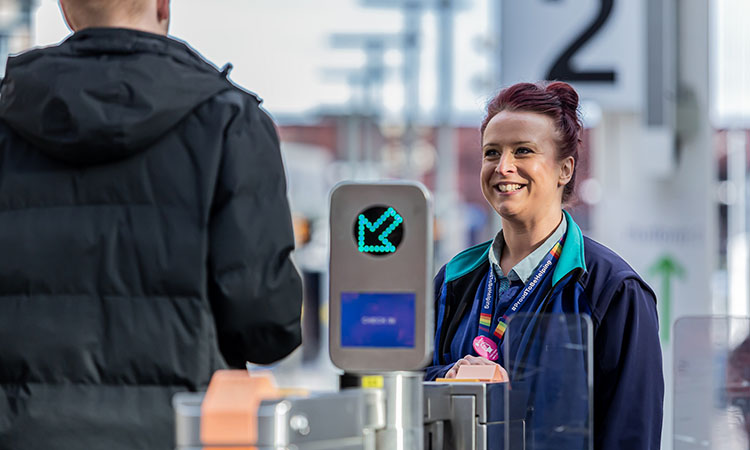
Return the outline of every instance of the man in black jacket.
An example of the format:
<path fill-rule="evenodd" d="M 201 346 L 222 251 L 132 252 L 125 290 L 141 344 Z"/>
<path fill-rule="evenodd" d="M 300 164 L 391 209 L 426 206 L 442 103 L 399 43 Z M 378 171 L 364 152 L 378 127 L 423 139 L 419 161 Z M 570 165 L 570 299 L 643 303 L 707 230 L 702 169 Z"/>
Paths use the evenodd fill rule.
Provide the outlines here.
<path fill-rule="evenodd" d="M 300 342 L 301 280 L 289 257 L 294 245 L 278 139 L 272 122 L 259 106 L 260 100 L 236 87 L 185 44 L 166 37 L 170 0 L 61 0 L 67 21 L 75 33 L 61 44 L 10 58 L 0 93 L 0 449 L 166 449 L 174 447 L 171 399 L 175 392 L 205 388 L 213 371 L 229 366 L 243 367 L 245 362 L 269 363 L 288 355 Z"/>

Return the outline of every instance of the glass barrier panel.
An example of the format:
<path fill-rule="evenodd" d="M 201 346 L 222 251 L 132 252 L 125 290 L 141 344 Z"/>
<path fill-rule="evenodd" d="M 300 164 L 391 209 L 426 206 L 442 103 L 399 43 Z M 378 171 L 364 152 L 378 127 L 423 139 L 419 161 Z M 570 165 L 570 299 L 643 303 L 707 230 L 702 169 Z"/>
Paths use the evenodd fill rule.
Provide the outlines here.
<path fill-rule="evenodd" d="M 506 385 L 505 417 L 510 419 L 509 426 L 505 427 L 505 449 L 548 450 L 593 450 L 592 410 L 593 406 L 593 342 L 591 321 L 587 315 L 546 314 L 515 314 L 509 322 L 504 337 L 502 365 L 508 372 L 510 380 Z"/>
<path fill-rule="evenodd" d="M 750 446 L 748 438 L 750 434 L 750 318 L 742 317 L 713 316 L 709 317 L 686 317 L 678 319 L 674 325 L 674 359 L 674 423 L 673 450 L 711 449 L 734 450 L 747 450 Z"/>

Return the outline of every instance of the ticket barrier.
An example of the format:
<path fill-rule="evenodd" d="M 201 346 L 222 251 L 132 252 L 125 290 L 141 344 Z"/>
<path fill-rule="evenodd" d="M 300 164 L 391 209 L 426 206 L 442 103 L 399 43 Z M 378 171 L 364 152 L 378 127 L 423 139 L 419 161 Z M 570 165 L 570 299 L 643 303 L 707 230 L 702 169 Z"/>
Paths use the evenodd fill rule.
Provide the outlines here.
<path fill-rule="evenodd" d="M 259 396 L 259 389 L 244 387 L 256 376 L 243 371 L 235 371 L 233 381 L 242 381 L 241 385 L 222 390 L 224 400 L 212 402 L 220 407 L 207 407 L 215 384 L 213 379 L 208 394 L 182 394 L 174 398 L 178 450 L 208 450 L 228 447 L 269 449 L 306 449 L 387 450 L 400 448 L 414 450 L 583 450 L 592 448 L 592 377 L 583 368 L 592 364 L 590 321 L 586 316 L 535 316 L 536 326 L 543 335 L 534 340 L 540 347 L 539 357 L 533 361 L 526 359 L 520 369 L 521 358 L 512 356 L 509 349 L 505 356 L 512 382 L 422 382 L 422 371 L 396 371 L 358 377 L 357 387 L 334 392 L 307 394 L 278 390 Z M 517 322 L 525 326 L 524 316 L 509 322 L 506 339 L 515 343 L 526 329 L 517 329 Z"/>
<path fill-rule="evenodd" d="M 257 419 L 250 410 L 244 417 L 247 421 L 257 420 L 257 437 L 253 442 L 228 439 L 224 436 L 215 440 L 201 438 L 201 408 L 205 394 L 180 394 L 174 398 L 177 450 L 196 450 L 229 446 L 273 450 L 289 449 L 310 450 L 324 449 L 337 450 L 395 449 L 388 433 L 412 434 L 411 446 L 403 448 L 419 448 L 415 440 L 422 439 L 424 450 L 504 450 L 505 435 L 509 429 L 510 449 L 525 450 L 524 438 L 526 406 L 528 393 L 519 385 L 509 392 L 504 383 L 455 383 L 423 382 L 412 377 L 410 373 L 394 373 L 382 376 L 383 388 L 349 388 L 339 392 L 319 393 L 306 397 L 289 397 L 262 401 L 257 409 Z M 388 409 L 388 391 L 408 398 L 406 410 Z M 408 422 L 419 396 L 422 389 L 422 420 L 418 423 Z M 225 415 L 223 420 L 245 429 L 251 424 L 238 422 L 236 409 L 233 418 Z M 503 419 L 506 394 L 510 394 L 510 420 Z"/>
<path fill-rule="evenodd" d="M 436 450 L 499 450 L 505 448 L 506 432 L 509 442 L 508 449 L 525 450 L 525 419 L 527 411 L 528 390 L 522 384 L 514 384 L 513 390 L 506 390 L 506 383 L 449 383 L 427 382 L 424 385 L 424 417 L 425 449 Z M 504 418 L 506 395 L 509 402 L 509 417 Z"/>
<path fill-rule="evenodd" d="M 395 183 L 359 184 L 347 183 L 337 186 L 331 194 L 330 227 L 329 352 L 333 363 L 344 371 L 361 376 L 362 387 L 307 396 L 271 389 L 267 380 L 255 380 L 245 372 L 223 377 L 233 385 L 226 389 L 215 389 L 216 374 L 204 398 L 201 394 L 179 394 L 173 400 L 176 418 L 176 437 L 178 450 L 248 449 L 349 450 L 591 450 L 592 361 L 590 324 L 587 317 L 550 317 L 514 315 L 506 331 L 503 357 L 513 384 L 472 382 L 423 382 L 423 369 L 431 360 L 434 332 L 432 278 L 432 208 L 429 192 L 418 183 Z"/>

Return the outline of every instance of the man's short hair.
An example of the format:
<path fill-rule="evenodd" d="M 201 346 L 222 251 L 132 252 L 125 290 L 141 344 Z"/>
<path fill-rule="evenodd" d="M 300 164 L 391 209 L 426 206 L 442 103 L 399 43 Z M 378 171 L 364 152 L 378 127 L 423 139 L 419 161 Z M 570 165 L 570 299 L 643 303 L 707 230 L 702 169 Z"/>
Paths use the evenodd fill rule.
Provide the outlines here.
<path fill-rule="evenodd" d="M 87 22 L 95 22 L 115 16 L 123 17 L 135 17 L 143 12 L 149 0 L 66 0 L 65 3 L 67 13 L 72 16 L 78 17 Z"/>

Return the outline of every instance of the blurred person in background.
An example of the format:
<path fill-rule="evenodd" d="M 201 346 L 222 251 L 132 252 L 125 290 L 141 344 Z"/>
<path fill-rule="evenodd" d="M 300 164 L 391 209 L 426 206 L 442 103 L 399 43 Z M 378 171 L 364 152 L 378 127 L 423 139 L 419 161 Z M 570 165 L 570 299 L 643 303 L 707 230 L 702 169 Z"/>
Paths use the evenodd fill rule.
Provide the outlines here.
<path fill-rule="evenodd" d="M 462 365 L 500 365 L 506 379 L 531 381 L 532 436 L 536 429 L 547 430 L 535 436 L 534 448 L 588 448 L 584 431 L 578 436 L 557 426 L 572 417 L 581 416 L 583 428 L 593 419 L 594 448 L 598 450 L 658 450 L 660 446 L 664 386 L 655 293 L 621 257 L 584 235 L 563 207 L 573 194 L 582 127 L 578 112 L 578 95 L 568 83 L 556 82 L 549 84 L 520 83 L 504 89 L 489 103 L 487 114 L 481 126 L 482 162 L 480 181 L 484 197 L 500 216 L 502 227 L 493 240 L 461 252 L 440 270 L 435 280 L 437 322 L 433 365 L 427 368 L 426 379 L 454 378 Z M 583 352 L 554 352 L 547 349 L 581 348 L 573 344 L 588 344 L 584 332 L 577 340 L 567 328 L 555 334 L 545 328 L 543 314 L 569 314 L 589 316 L 593 325 L 594 368 L 590 368 L 582 355 L 579 361 L 561 360 Z M 587 396 L 588 385 L 585 371 L 593 370 L 593 409 L 596 418 L 590 417 Z M 507 325 L 513 325 L 511 342 L 504 340 Z M 568 399 L 559 393 L 566 390 L 573 392 Z M 559 439 L 545 432 L 561 431 Z M 504 361 L 504 350 L 508 352 L 510 361 Z"/>
<path fill-rule="evenodd" d="M 34 50 L 9 59 L 0 94 L 0 449 L 174 449 L 172 397 L 175 392 L 204 389 L 214 371 L 229 366 L 243 369 L 246 361 L 263 364 L 280 360 L 300 344 L 301 280 L 290 258 L 293 236 L 277 133 L 257 97 L 237 87 L 185 43 L 166 37 L 170 15 L 170 0 L 60 0 L 64 16 L 74 34 L 57 46 Z"/>

